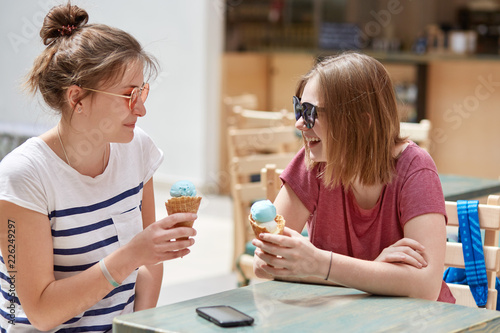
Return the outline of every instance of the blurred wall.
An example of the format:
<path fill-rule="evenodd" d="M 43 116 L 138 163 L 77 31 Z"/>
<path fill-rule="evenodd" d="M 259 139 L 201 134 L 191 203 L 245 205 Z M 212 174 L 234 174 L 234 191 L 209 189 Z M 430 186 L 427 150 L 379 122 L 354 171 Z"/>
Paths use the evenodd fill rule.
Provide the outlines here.
<path fill-rule="evenodd" d="M 164 162 L 155 176 L 155 180 L 169 183 L 181 179 L 189 179 L 199 186 L 209 186 L 217 179 L 218 161 L 218 138 L 220 57 L 223 45 L 224 0 L 151 0 L 142 2 L 126 0 L 72 0 L 73 4 L 79 5 L 89 13 L 91 23 L 103 23 L 120 28 L 134 35 L 150 53 L 157 57 L 161 65 L 161 72 L 155 82 L 151 82 L 152 87 L 146 105 L 148 114 L 137 123 L 146 130 L 165 154 Z M 11 1 L 3 3 L 0 13 L 0 98 L 0 124 L 15 127 L 21 125 L 29 130 L 47 128 L 57 123 L 58 118 L 42 104 L 21 92 L 19 85 L 31 66 L 34 58 L 44 49 L 38 34 L 44 17 L 51 7 L 66 2 L 62 0 L 31 0 L 27 1 Z"/>

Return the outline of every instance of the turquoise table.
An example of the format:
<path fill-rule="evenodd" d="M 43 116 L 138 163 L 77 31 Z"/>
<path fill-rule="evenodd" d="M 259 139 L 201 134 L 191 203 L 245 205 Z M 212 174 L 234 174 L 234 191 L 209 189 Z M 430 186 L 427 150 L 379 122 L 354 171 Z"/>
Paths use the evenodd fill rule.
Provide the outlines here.
<path fill-rule="evenodd" d="M 269 281 L 178 303 L 125 315 L 114 318 L 113 333 L 150 332 L 315 332 L 451 332 L 500 332 L 500 312 L 410 298 L 373 296 L 354 289 L 307 284 Z M 195 311 L 196 307 L 209 305 L 230 305 L 255 318 L 255 323 L 251 326 L 236 328 L 221 328 L 198 316 Z"/>
<path fill-rule="evenodd" d="M 500 180 L 494 179 L 488 179 L 453 175 L 439 174 L 440 178 L 445 199 L 445 200 L 452 201 L 472 199 L 481 197 L 496 193 L 500 193 Z"/>

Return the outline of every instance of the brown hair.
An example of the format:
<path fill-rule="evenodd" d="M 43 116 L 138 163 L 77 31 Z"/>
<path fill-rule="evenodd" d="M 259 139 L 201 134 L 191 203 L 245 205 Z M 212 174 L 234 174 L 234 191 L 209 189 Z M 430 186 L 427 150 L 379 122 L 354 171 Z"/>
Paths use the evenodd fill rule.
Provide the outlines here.
<path fill-rule="evenodd" d="M 48 106 L 64 114 L 71 110 L 65 96 L 65 88 L 74 85 L 89 88 L 96 88 L 100 85 L 112 84 L 123 77 L 128 64 L 137 61 L 143 64 L 145 75 L 154 76 L 158 73 L 157 61 L 145 52 L 137 40 L 129 34 L 119 29 L 100 24 L 87 24 L 89 16 L 85 10 L 69 3 L 53 7 L 45 17 L 40 35 L 46 48 L 36 59 L 25 83 L 27 90 L 34 94 L 39 90 Z M 93 93 L 86 90 L 78 101 Z"/>
<path fill-rule="evenodd" d="M 326 162 L 323 169 L 323 180 L 326 186 L 333 187 L 341 184 L 348 189 L 358 178 L 362 185 L 387 184 L 392 180 L 396 158 L 392 155 L 395 145 L 405 141 L 400 136 L 399 120 L 395 95 L 390 77 L 381 63 L 369 56 L 356 53 L 345 53 L 340 55 L 326 58 L 318 63 L 299 82 L 296 94 L 300 97 L 305 86 L 310 79 L 318 79 L 320 110 L 324 115 L 327 136 L 326 141 Z M 306 145 L 306 162 L 310 168 L 316 164 L 310 160 Z"/>

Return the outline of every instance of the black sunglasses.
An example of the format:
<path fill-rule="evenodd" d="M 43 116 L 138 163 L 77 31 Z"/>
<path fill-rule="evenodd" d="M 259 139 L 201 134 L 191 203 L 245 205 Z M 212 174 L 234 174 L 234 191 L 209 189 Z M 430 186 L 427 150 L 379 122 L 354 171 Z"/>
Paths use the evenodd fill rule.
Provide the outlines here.
<path fill-rule="evenodd" d="M 315 121 L 317 117 L 317 107 L 312 104 L 307 102 L 303 103 L 300 102 L 301 99 L 293 95 L 293 103 L 295 115 L 296 120 L 298 120 L 302 117 L 305 124 L 308 129 L 314 128 Z"/>

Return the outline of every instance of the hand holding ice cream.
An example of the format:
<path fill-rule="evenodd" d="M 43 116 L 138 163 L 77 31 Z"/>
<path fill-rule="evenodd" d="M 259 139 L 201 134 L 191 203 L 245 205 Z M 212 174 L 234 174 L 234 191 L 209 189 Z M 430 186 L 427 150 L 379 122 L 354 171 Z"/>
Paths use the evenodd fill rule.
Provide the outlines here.
<path fill-rule="evenodd" d="M 268 200 L 262 200 L 254 203 L 251 208 L 249 218 L 251 225 L 256 237 L 259 238 L 260 233 L 282 234 L 285 225 L 285 221 L 281 215 L 276 214 L 276 209 L 274 205 Z"/>

